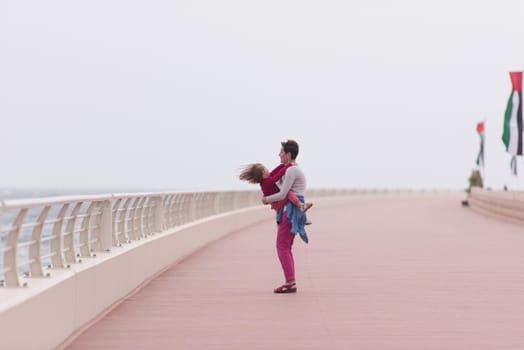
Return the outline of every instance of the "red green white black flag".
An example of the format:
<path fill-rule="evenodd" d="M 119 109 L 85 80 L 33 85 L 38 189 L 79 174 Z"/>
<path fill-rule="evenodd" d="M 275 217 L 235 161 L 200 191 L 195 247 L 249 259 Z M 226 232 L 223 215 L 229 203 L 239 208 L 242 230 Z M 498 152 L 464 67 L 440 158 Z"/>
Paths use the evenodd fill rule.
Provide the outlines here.
<path fill-rule="evenodd" d="M 504 118 L 504 122 L 502 140 L 506 147 L 506 151 L 511 155 L 510 167 L 513 175 L 517 175 L 517 166 L 516 157 L 523 154 L 523 108 L 522 95 L 523 75 L 522 71 L 509 72 L 512 85 L 512 90 L 508 100 Z"/>
<path fill-rule="evenodd" d="M 484 135 L 485 123 L 483 122 L 479 122 L 476 127 L 477 133 L 479 134 L 480 140 L 480 147 L 476 162 L 477 165 L 483 168 L 484 166 Z"/>
<path fill-rule="evenodd" d="M 512 90 L 508 100 L 504 119 L 504 123 L 502 140 L 506 147 L 506 151 L 512 156 L 521 155 L 523 154 L 523 143 L 522 136 L 523 130 L 522 97 L 522 85 L 523 71 L 517 71 L 515 72 L 510 72 L 510 76 L 512 84 Z"/>

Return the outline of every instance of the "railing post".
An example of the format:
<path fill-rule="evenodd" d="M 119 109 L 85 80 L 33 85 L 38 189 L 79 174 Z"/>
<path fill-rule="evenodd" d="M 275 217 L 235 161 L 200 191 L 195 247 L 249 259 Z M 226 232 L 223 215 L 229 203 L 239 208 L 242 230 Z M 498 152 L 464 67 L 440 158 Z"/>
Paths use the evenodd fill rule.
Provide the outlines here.
<path fill-rule="evenodd" d="M 76 263 L 75 243 L 74 238 L 75 240 L 74 233 L 78 214 L 84 202 L 78 202 L 74 207 L 70 215 L 72 217 L 68 221 L 66 226 L 66 230 L 63 235 L 64 253 L 64 258 L 67 263 Z"/>
<path fill-rule="evenodd" d="M 89 206 L 86 212 L 86 217 L 83 218 L 81 226 L 81 231 L 79 236 L 79 240 L 80 244 L 79 251 L 80 257 L 91 257 L 91 244 L 89 240 L 89 233 L 93 231 L 93 233 L 98 231 L 98 229 L 91 231 L 90 222 L 94 221 L 93 218 L 93 211 L 98 204 L 96 201 L 92 201 Z"/>
<path fill-rule="evenodd" d="M 141 214 L 140 216 L 141 209 L 140 209 L 143 205 L 143 201 L 140 197 L 136 197 L 132 205 L 131 210 L 129 214 L 129 222 L 128 226 L 129 230 L 129 236 L 131 240 L 138 240 L 144 237 L 142 233 L 141 224 Z"/>
<path fill-rule="evenodd" d="M 172 211 L 172 205 L 174 197 L 174 195 L 170 194 L 172 195 L 163 195 L 162 205 L 163 209 L 163 216 L 164 214 L 162 230 L 170 229 L 170 228 L 174 226 L 172 222 L 173 222 Z"/>
<path fill-rule="evenodd" d="M 19 280 L 18 271 L 17 260 L 18 244 L 19 236 L 23 222 L 28 211 L 27 207 L 19 210 L 17 217 L 8 233 L 6 244 L 8 249 L 4 253 L 4 265 L 7 270 L 4 275 L 5 281 L 6 286 L 17 286 L 17 287 L 21 285 Z"/>
<path fill-rule="evenodd" d="M 46 220 L 51 207 L 50 205 L 46 205 L 42 210 L 38 218 L 38 225 L 34 227 L 32 235 L 32 240 L 38 243 L 34 244 L 29 247 L 29 258 L 32 262 L 30 264 L 30 271 L 32 277 L 40 276 L 44 276 L 44 272 L 42 268 L 41 249 L 41 238 L 42 234 L 43 226 Z"/>
<path fill-rule="evenodd" d="M 193 193 L 189 194 L 189 201 L 187 211 L 188 215 L 188 219 L 187 221 L 189 222 L 197 220 L 197 211 L 198 205 L 197 207 L 198 199 L 198 193 L 194 192 L 196 193 Z"/>
<path fill-rule="evenodd" d="M 62 233 L 63 227 L 63 221 L 69 207 L 69 203 L 62 204 L 62 206 L 56 218 L 56 221 L 53 226 L 53 237 L 50 242 L 50 247 L 51 259 L 52 267 L 57 268 L 61 268 L 65 267 L 63 256 L 63 237 Z"/>
<path fill-rule="evenodd" d="M 158 233 L 162 232 L 163 226 L 164 209 L 163 204 L 163 196 L 159 196 L 154 198 L 154 199 L 156 203 L 154 210 L 154 226 L 153 230 Z"/>
<path fill-rule="evenodd" d="M 153 209 L 154 203 L 154 198 L 150 196 L 144 196 L 142 199 L 142 203 L 140 211 L 140 215 L 142 231 L 143 236 L 146 237 L 154 233 L 154 219 L 153 215 L 154 215 Z"/>
<path fill-rule="evenodd" d="M 100 242 L 100 249 L 108 252 L 112 249 L 113 229 L 113 222 L 112 207 L 111 200 L 105 200 L 102 204 L 100 224 L 99 238 Z"/>

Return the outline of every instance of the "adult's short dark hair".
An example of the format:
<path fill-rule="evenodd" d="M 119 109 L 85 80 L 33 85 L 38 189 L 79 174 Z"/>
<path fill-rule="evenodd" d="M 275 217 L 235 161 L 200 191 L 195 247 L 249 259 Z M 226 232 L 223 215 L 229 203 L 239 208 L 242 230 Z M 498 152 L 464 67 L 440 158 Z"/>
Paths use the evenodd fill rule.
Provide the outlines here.
<path fill-rule="evenodd" d="M 282 148 L 283 146 L 284 153 L 291 153 L 291 159 L 295 160 L 298 155 L 299 151 L 299 147 L 298 143 L 294 140 L 288 140 L 286 141 L 281 142 Z"/>

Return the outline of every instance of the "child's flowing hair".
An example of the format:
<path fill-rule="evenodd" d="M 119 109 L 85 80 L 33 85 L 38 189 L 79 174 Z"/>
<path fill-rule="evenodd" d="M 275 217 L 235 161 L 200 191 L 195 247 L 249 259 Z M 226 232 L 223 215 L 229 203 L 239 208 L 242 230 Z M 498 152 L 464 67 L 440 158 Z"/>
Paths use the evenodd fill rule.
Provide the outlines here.
<path fill-rule="evenodd" d="M 239 177 L 240 180 L 246 181 L 253 184 L 258 184 L 262 182 L 263 178 L 263 172 L 264 166 L 260 163 L 252 163 L 254 164 L 249 164 L 244 166 L 241 170 Z"/>

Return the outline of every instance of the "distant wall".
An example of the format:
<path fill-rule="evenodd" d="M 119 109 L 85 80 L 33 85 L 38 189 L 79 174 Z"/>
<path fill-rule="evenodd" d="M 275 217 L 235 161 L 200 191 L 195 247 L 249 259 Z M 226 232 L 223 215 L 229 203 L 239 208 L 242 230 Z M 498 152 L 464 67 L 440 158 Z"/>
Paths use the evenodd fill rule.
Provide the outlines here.
<path fill-rule="evenodd" d="M 514 222 L 524 223 L 524 192 L 510 191 L 491 191 L 473 187 L 468 199 L 469 205 L 475 211 L 488 215 L 493 216 Z"/>

